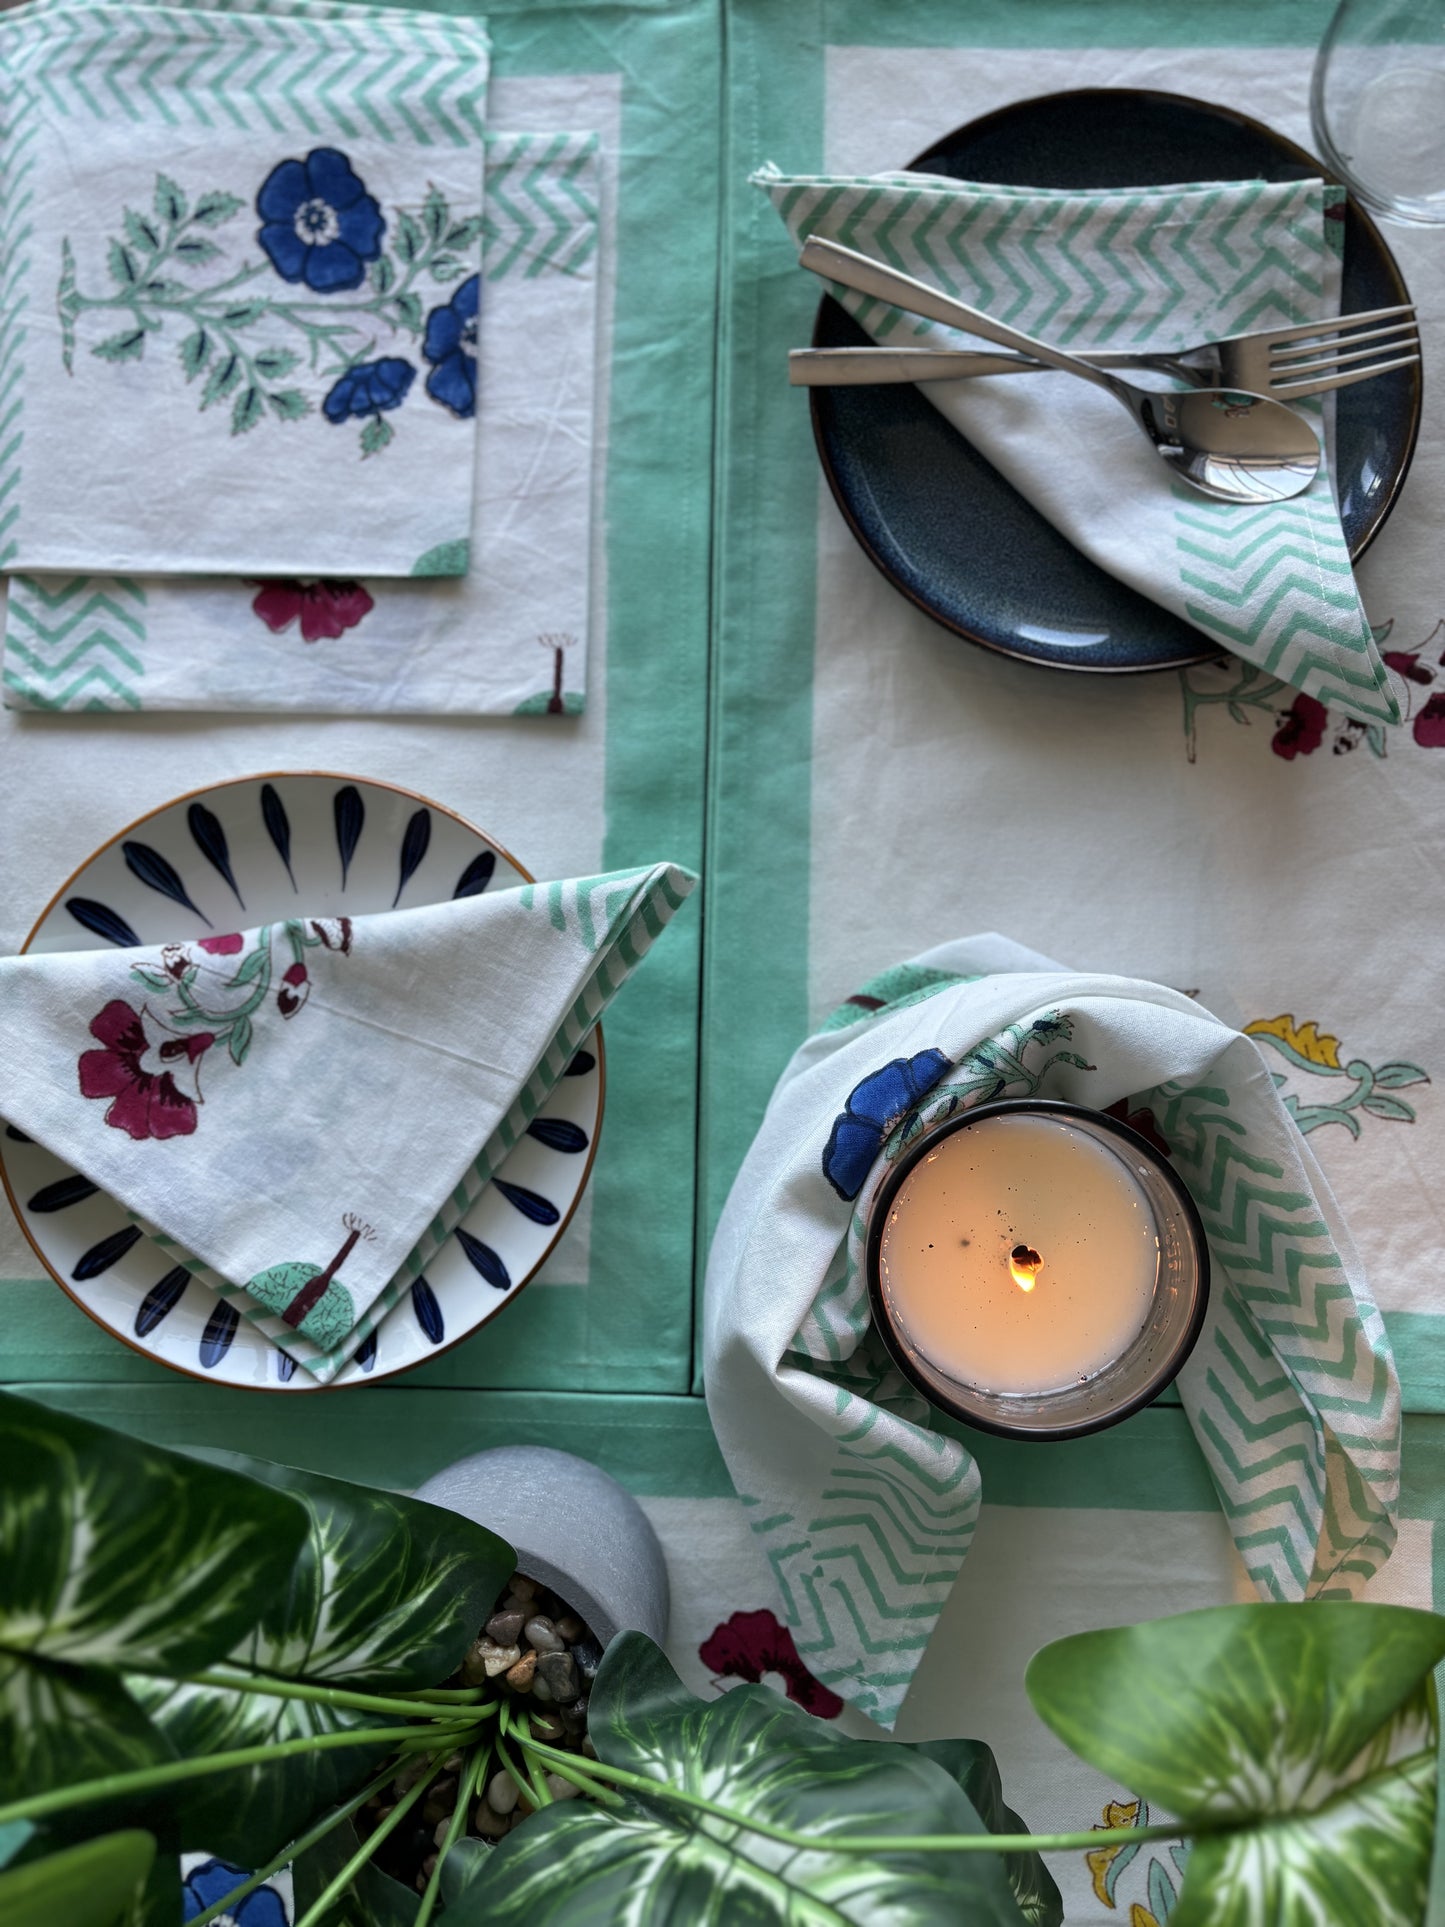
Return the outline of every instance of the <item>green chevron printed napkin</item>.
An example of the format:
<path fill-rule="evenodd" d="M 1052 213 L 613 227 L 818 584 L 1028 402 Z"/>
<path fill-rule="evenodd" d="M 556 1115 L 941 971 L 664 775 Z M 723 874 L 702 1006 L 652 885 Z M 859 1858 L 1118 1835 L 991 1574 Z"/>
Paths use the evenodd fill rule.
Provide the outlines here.
<path fill-rule="evenodd" d="M 209 6 L 33 2 L 0 17 L 3 197 L 0 207 L 0 385 L 9 428 L 0 457 L 0 564 L 40 570 L 315 577 L 457 575 L 467 567 L 476 443 L 476 328 L 488 42 L 482 23 L 403 11 L 291 0 L 261 11 L 222 11 Z"/>
<path fill-rule="evenodd" d="M 1077 975 L 996 936 L 943 945 L 866 987 L 867 1016 L 850 1003 L 802 1046 L 784 1072 L 719 1223 L 706 1278 L 705 1380 L 710 1413 L 729 1470 L 778 1581 L 803 1662 L 818 1680 L 891 1727 L 976 1529 L 983 1481 L 966 1446 L 930 1428 L 930 1411 L 893 1367 L 871 1327 L 861 1251 L 869 1202 L 904 1143 L 961 1108 L 995 1098 L 1042 1095 L 1104 1109 L 1123 1100 L 1163 1142 L 1196 1201 L 1209 1238 L 1214 1274 L 1208 1323 L 1178 1385 L 1242 1561 L 1263 1596 L 1280 1599 L 1354 1592 L 1386 1561 L 1394 1542 L 1399 1482 L 1400 1391 L 1387 1339 L 1349 1235 L 1317 1164 L 1279 1099 L 1259 1047 L 1174 990 L 1118 977 Z"/>
<path fill-rule="evenodd" d="M 138 949 L 29 954 L 0 962 L 0 1113 L 117 1200 L 185 1266 L 225 1296 L 319 1380 L 334 1378 L 473 1206 L 616 993 L 694 886 L 692 873 L 661 864 L 649 869 L 506 890 L 421 908 L 353 918 L 299 917 L 246 932 Z"/>
<path fill-rule="evenodd" d="M 880 258 L 1030 332 L 1070 349 L 1175 349 L 1221 335 L 1338 313 L 1340 302 L 1340 194 L 1319 181 L 1246 182 L 1079 193 L 962 184 L 932 176 L 790 177 L 769 166 L 754 175 L 797 242 L 815 232 Z M 1169 478 L 1112 398 L 1064 374 L 924 384 L 922 391 L 1055 526 L 1101 567 L 1195 626 L 1215 642 L 1334 709 L 1369 722 L 1397 723 L 1402 708 L 1361 604 L 1327 471 L 1299 498 L 1262 508 L 1215 502 Z M 841 290 L 838 296 L 880 343 L 978 346 L 970 337 Z M 1320 401 L 1298 403 L 1319 431 L 1326 422 Z"/>
<path fill-rule="evenodd" d="M 388 581 L 15 575 L 5 617 L 4 694 L 6 707 L 52 710 L 254 710 L 572 715 L 584 707 L 590 605 L 601 179 L 599 141 L 595 132 L 487 133 L 483 266 L 477 316 L 477 458 L 468 574 L 448 580 Z"/>

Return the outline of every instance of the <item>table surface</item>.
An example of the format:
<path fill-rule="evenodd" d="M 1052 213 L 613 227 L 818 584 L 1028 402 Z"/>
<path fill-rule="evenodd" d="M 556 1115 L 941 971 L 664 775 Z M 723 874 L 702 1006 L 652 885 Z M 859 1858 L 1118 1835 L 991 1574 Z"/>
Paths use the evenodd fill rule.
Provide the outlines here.
<path fill-rule="evenodd" d="M 593 562 L 599 604 L 584 716 L 482 719 L 3 715 L 0 942 L 15 947 L 61 878 L 125 823 L 186 789 L 259 770 L 322 767 L 418 788 L 486 828 L 538 874 L 582 874 L 666 856 L 701 869 L 705 883 L 608 1016 L 609 1104 L 587 1212 L 534 1286 L 495 1324 L 401 1381 L 325 1395 L 261 1397 L 179 1378 L 116 1343 L 46 1280 L 14 1226 L 0 1226 L 0 1380 L 98 1419 L 169 1441 L 239 1446 L 385 1484 L 411 1486 L 461 1452 L 520 1439 L 594 1456 L 642 1495 L 668 1546 L 676 1596 L 673 1656 L 698 1686 L 718 1676 L 698 1650 L 734 1610 L 777 1612 L 697 1396 L 697 1313 L 708 1234 L 781 1066 L 813 1022 L 878 970 L 947 938 L 995 927 L 1067 962 L 1187 987 L 1226 1020 L 1315 1024 L 1320 1046 L 1279 1064 L 1354 1229 L 1399 1355 L 1407 1409 L 1402 1541 L 1376 1595 L 1445 1606 L 1438 1528 L 1445 1435 L 1440 1296 L 1445 1049 L 1438 957 L 1445 750 L 1408 724 L 1385 747 L 1333 730 L 1310 756 L 1274 753 L 1279 714 L 1220 669 L 1122 680 L 1042 672 L 971 649 L 907 606 L 858 553 L 819 480 L 803 398 L 786 390 L 782 354 L 808 337 L 815 298 L 747 171 L 768 159 L 794 172 L 892 167 L 979 111 L 1064 85 L 1148 86 L 1226 100 L 1306 141 L 1310 52 L 1330 12 L 1325 0 L 1157 9 L 1142 0 L 735 0 L 551 6 L 482 2 L 495 37 L 494 124 L 600 127 L 608 157 L 606 512 Z M 1023 1724 L 1016 1681 L 1030 1645 L 1055 1633 L 1244 1594 L 1206 1473 L 1178 1404 L 1169 1398 L 1106 1435 L 1058 1449 L 983 1444 L 985 1519 L 900 1731 L 978 1731 L 999 1751 L 1011 1797 L 1035 1824 L 1088 1825 L 1107 1795 Z M 1421 449 L 1403 501 L 1360 572 L 1370 616 L 1433 678 L 1445 643 L 1435 550 L 1445 506 L 1438 402 L 1428 383 Z M 1388 236 L 1422 307 L 1428 369 L 1445 266 L 1440 237 L 1392 228 Z M 1401 1092 L 1410 1115 L 1362 1109 L 1367 1073 L 1404 1060 L 1430 1077 Z M 1070 1921 L 1120 1917 L 1070 1871 Z"/>

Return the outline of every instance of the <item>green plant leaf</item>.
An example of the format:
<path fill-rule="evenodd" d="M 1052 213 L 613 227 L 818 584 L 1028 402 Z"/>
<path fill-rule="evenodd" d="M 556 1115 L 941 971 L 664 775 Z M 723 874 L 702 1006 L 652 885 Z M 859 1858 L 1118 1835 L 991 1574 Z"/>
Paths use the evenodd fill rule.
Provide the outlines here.
<path fill-rule="evenodd" d="M 1138 1626 L 1072 1636 L 1043 1649 L 1027 1669 L 1026 1688 L 1040 1716 L 1082 1759 L 1185 1821 L 1218 1828 L 1195 1841 L 1170 1927 L 1243 1927 L 1246 1921 L 1288 1927 L 1324 1919 L 1419 1922 L 1426 1901 L 1435 1810 L 1436 1730 L 1432 1668 L 1445 1654 L 1445 1620 L 1427 1612 L 1349 1601 L 1216 1607 Z"/>
<path fill-rule="evenodd" d="M 287 421 L 302 419 L 310 412 L 310 405 L 302 391 L 295 389 L 268 391 L 267 400 L 279 420 Z"/>
<path fill-rule="evenodd" d="M 658 1798 L 630 1798 L 625 1810 L 609 1811 L 577 1801 L 551 1806 L 502 1841 L 447 1915 L 451 1927 L 513 1927 L 563 1919 L 568 1927 L 663 1927 L 664 1923 L 711 1920 L 748 1927 L 907 1922 L 910 1927 L 978 1927 L 1023 1921 L 999 1856 L 985 1853 L 899 1852 L 867 1855 L 829 1851 L 829 1837 L 984 1832 L 981 1820 L 954 1779 L 910 1746 L 848 1739 L 762 1686 L 742 1686 L 709 1703 L 688 1694 L 661 1652 L 641 1634 L 627 1633 L 609 1647 L 590 1701 L 589 1731 L 602 1760 L 805 1835 L 816 1847 L 800 1850 Z"/>
<path fill-rule="evenodd" d="M 203 411 L 230 394 L 240 381 L 243 371 L 243 365 L 240 355 L 230 351 L 215 360 L 201 397 L 200 407 Z"/>
<path fill-rule="evenodd" d="M 300 355 L 290 348 L 273 346 L 259 350 L 254 357 L 254 365 L 258 374 L 268 380 L 278 380 L 289 374 L 299 365 Z"/>
<path fill-rule="evenodd" d="M 410 213 L 402 211 L 398 214 L 396 232 L 393 244 L 397 258 L 405 265 L 410 265 L 416 261 L 425 249 L 425 238 L 421 228 Z"/>
<path fill-rule="evenodd" d="M 420 333 L 423 326 L 423 305 L 419 295 L 410 291 L 397 297 L 397 309 L 403 324 L 414 332 Z"/>
<path fill-rule="evenodd" d="M 287 1585 L 279 1588 L 229 1658 L 237 1670 L 361 1689 L 405 1691 L 436 1685 L 453 1673 L 516 1565 L 510 1546 L 467 1519 L 429 1504 L 232 1454 L 207 1453 L 207 1461 L 254 1476 L 292 1495 L 305 1508 L 310 1530 Z M 323 1809 L 341 1799 L 377 1766 L 363 1736 L 367 1727 L 396 1722 L 307 1702 L 198 1686 L 150 1692 L 137 1680 L 132 1688 L 178 1753 L 186 1756 L 331 1731 L 356 1730 L 360 1744 L 198 1780 L 175 1799 L 184 1845 L 205 1845 L 240 1865 L 263 1864 Z"/>
<path fill-rule="evenodd" d="M 1410 1063 L 1397 1061 L 1384 1064 L 1375 1073 L 1375 1088 L 1384 1089 L 1400 1088 L 1430 1081 L 1426 1072 L 1418 1066 Z"/>
<path fill-rule="evenodd" d="M 373 455 L 385 449 L 394 438 L 394 428 L 384 417 L 377 415 L 368 420 L 360 435 L 360 447 L 363 458 Z"/>
<path fill-rule="evenodd" d="M 1412 1107 L 1401 1100 L 1378 1094 L 1372 1094 L 1362 1100 L 1361 1108 L 1370 1114 L 1395 1121 L 1414 1122 L 1415 1113 Z"/>
<path fill-rule="evenodd" d="M 286 1586 L 276 1589 L 232 1657 L 238 1664 L 287 1677 L 324 1680 L 359 1690 L 407 1691 L 440 1684 L 455 1670 L 515 1569 L 515 1552 L 495 1534 L 450 1510 L 404 1496 L 230 1453 L 214 1456 L 213 1462 L 263 1481 L 302 1506 L 309 1520 L 308 1537 Z"/>
<path fill-rule="evenodd" d="M 200 235 L 188 235 L 179 240 L 174 249 L 174 258 L 187 266 L 196 267 L 210 263 L 221 256 L 222 250 L 213 242 Z"/>
<path fill-rule="evenodd" d="M 264 392 L 253 384 L 249 383 L 238 392 L 232 409 L 231 432 L 234 437 L 243 434 L 255 428 L 264 417 Z"/>
<path fill-rule="evenodd" d="M 122 331 L 103 340 L 92 348 L 92 355 L 112 363 L 140 359 L 144 353 L 147 331 L 143 326 Z"/>
<path fill-rule="evenodd" d="M 1027 1823 L 1005 1803 L 998 1766 L 991 1749 L 982 1741 L 958 1739 L 913 1744 L 913 1750 L 942 1767 L 959 1785 L 990 1833 L 1029 1833 Z M 1062 1895 L 1037 1852 L 1004 1855 L 1005 1873 L 1029 1927 L 1061 1927 L 1064 1917 Z"/>
<path fill-rule="evenodd" d="M 0 1918 L 7 1927 L 120 1927 L 137 1916 L 156 1851 L 153 1835 L 137 1830 L 114 1832 L 0 1872 Z"/>
<path fill-rule="evenodd" d="M 179 345 L 179 352 L 182 368 L 188 382 L 192 380 L 203 371 L 210 357 L 213 341 L 205 328 L 201 327 L 182 339 Z"/>
<path fill-rule="evenodd" d="M 180 186 L 163 173 L 157 173 L 154 195 L 154 211 L 158 219 L 169 224 L 184 221 L 189 210 L 188 200 Z"/>
<path fill-rule="evenodd" d="M 0 1652 L 78 1666 L 193 1671 L 226 1655 L 286 1589 L 307 1536 L 307 1512 L 288 1493 L 233 1471 L 154 1446 L 7 1392 L 0 1397 L 0 1632 Z"/>
<path fill-rule="evenodd" d="M 452 226 L 445 237 L 445 246 L 450 250 L 455 250 L 463 253 L 475 246 L 482 234 L 484 226 L 484 216 L 477 215 L 468 218 Z"/>
<path fill-rule="evenodd" d="M 419 1909 L 420 1897 L 368 1861 L 353 1875 L 340 1894 L 317 1919 L 317 1927 L 409 1927 Z M 359 1837 L 349 1819 L 328 1833 L 293 1864 L 295 1908 L 298 1919 L 319 1900 L 322 1892 L 359 1848 Z"/>
<path fill-rule="evenodd" d="M 194 220 L 210 227 L 219 226 L 241 210 L 244 204 L 240 198 L 228 192 L 213 191 L 203 194 L 198 200 L 193 216 Z"/>
<path fill-rule="evenodd" d="M 467 1833 L 456 1840 L 442 1865 L 440 1893 L 444 1908 L 449 1909 L 457 1905 L 466 1889 L 485 1872 L 492 1850 L 491 1844 Z"/>
<path fill-rule="evenodd" d="M 428 237 L 434 245 L 442 241 L 451 225 L 450 209 L 446 197 L 433 185 L 425 197 L 422 212 L 422 222 Z"/>
<path fill-rule="evenodd" d="M 383 253 L 373 265 L 370 272 L 370 277 L 373 289 L 379 295 L 386 295 L 395 284 L 396 278 L 396 270 L 389 256 Z"/>
<path fill-rule="evenodd" d="M 47 1660 L 23 1657 L 0 1650 L 0 1800 L 8 1801 L 61 1786 L 153 1765 L 173 1757 L 166 1741 L 108 1671 L 51 1664 Z"/>

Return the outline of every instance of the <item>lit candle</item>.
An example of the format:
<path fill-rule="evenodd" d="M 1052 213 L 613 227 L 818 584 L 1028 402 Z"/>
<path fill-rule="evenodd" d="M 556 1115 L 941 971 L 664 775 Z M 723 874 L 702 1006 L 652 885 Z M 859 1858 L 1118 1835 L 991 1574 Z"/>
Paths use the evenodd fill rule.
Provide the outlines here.
<path fill-rule="evenodd" d="M 1038 1433 L 1091 1429 L 1133 1409 L 1174 1374 L 1194 1339 L 1202 1313 L 1207 1260 L 1193 1207 L 1174 1174 L 1136 1133 L 1097 1113 L 1026 1101 L 981 1107 L 924 1136 L 886 1181 L 874 1206 L 869 1239 L 870 1291 L 886 1344 L 904 1370 L 937 1404 L 977 1423 Z"/>

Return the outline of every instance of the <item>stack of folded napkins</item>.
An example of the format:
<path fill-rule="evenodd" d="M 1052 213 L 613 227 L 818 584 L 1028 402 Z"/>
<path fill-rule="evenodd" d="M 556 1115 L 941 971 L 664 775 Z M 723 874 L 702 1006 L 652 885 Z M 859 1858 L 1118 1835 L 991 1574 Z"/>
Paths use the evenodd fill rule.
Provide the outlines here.
<path fill-rule="evenodd" d="M 10 91 L 0 153 L 0 321 L 7 430 L 0 452 L 0 563 L 17 574 L 9 613 L 5 683 L 13 707 L 515 710 L 579 707 L 586 625 L 598 201 L 596 135 L 568 131 L 495 135 L 486 125 L 489 43 L 483 21 L 335 0 L 274 0 L 223 8 L 209 0 L 33 0 L 0 20 L 0 47 Z M 537 529 L 529 514 L 563 537 L 547 581 L 536 582 Z"/>
<path fill-rule="evenodd" d="M 333 1380 L 468 1212 L 620 987 L 693 887 L 691 873 L 663 864 L 646 870 L 544 884 L 352 919 L 297 917 L 243 933 L 146 948 L 24 955 L 0 961 L 0 1115 L 108 1193 L 319 1382 Z"/>
<path fill-rule="evenodd" d="M 1227 335 L 1339 313 L 1343 191 L 1319 181 L 1237 182 L 1084 192 L 990 186 L 907 172 L 870 177 L 790 177 L 769 166 L 755 175 L 796 242 L 816 233 L 883 261 L 1067 350 L 1175 350 Z M 1356 589 L 1326 463 L 1307 493 L 1261 508 L 1215 501 L 1161 475 L 1157 460 L 1110 396 L 1065 374 L 1048 374 L 926 383 L 921 390 L 1043 515 L 1103 568 L 1194 626 L 1210 640 L 1342 712 L 1372 722 L 1398 722 L 1402 708 Z M 837 296 L 881 344 L 980 348 L 974 338 L 851 292 Z M 1320 400 L 1293 401 L 1319 431 L 1330 425 Z"/>

